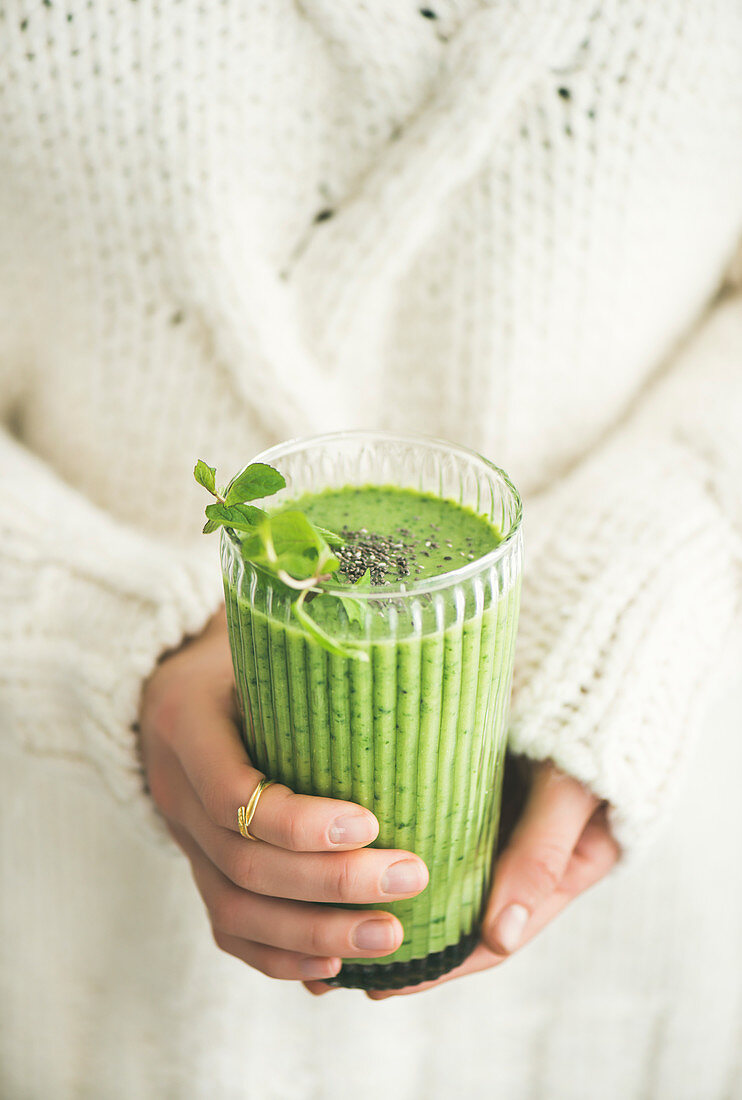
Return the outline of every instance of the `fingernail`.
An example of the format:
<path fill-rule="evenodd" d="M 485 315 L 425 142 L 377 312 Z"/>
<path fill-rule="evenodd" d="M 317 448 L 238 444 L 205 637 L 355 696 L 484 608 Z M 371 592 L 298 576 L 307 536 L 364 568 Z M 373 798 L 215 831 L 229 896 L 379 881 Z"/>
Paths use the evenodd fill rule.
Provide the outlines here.
<path fill-rule="evenodd" d="M 383 873 L 380 884 L 382 891 L 388 894 L 404 894 L 419 891 L 425 883 L 425 876 L 423 866 L 416 860 L 403 860 L 390 865 Z"/>
<path fill-rule="evenodd" d="M 503 910 L 493 927 L 493 938 L 507 954 L 515 951 L 521 941 L 525 927 L 530 916 L 529 912 L 522 904 L 511 904 Z"/>
<path fill-rule="evenodd" d="M 341 816 L 334 820 L 328 831 L 328 836 L 331 843 L 338 844 L 366 843 L 372 840 L 376 835 L 373 820 L 366 815 L 359 814 Z"/>
<path fill-rule="evenodd" d="M 352 941 L 355 947 L 366 950 L 391 950 L 396 944 L 396 927 L 390 920 L 380 919 L 364 921 L 353 930 Z"/>
<path fill-rule="evenodd" d="M 327 979 L 335 976 L 340 968 L 336 959 L 331 960 L 310 956 L 304 958 L 299 961 L 298 966 L 302 979 L 307 980 L 316 980 Z"/>

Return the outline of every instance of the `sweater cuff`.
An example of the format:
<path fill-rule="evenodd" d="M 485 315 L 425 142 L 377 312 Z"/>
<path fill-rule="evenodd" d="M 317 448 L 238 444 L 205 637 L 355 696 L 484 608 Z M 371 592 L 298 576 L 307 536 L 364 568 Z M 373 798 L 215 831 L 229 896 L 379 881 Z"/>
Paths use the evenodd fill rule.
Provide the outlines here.
<path fill-rule="evenodd" d="M 164 653 L 200 632 L 223 598 L 218 552 L 212 540 L 177 544 L 142 533 L 95 507 L 4 433 L 0 437 L 0 456 L 11 471 L 0 510 L 3 563 L 0 581 L 0 705 L 9 745 L 34 755 L 42 767 L 45 760 L 69 763 L 78 774 L 92 773 L 149 839 L 171 838 L 146 789 L 136 727 L 143 683 Z"/>
<path fill-rule="evenodd" d="M 148 793 L 140 755 L 137 722 L 143 684 L 165 652 L 180 645 L 185 638 L 200 632 L 221 601 L 218 562 L 211 562 L 215 584 L 206 575 L 174 554 L 154 553 L 141 544 L 128 560 L 133 576 L 147 574 L 149 593 L 139 594 L 89 582 L 89 578 L 68 575 L 54 610 L 55 630 L 49 622 L 43 636 L 31 633 L 17 639 L 10 659 L 4 658 L 7 679 L 3 694 L 13 717 L 12 725 L 23 750 L 53 761 L 66 761 L 94 771 L 132 823 L 151 840 L 171 842 L 167 829 Z M 33 705 L 28 705 L 28 697 L 36 695 Z"/>
<path fill-rule="evenodd" d="M 510 750 L 537 760 L 548 758 L 608 802 L 610 826 L 625 855 L 648 844 L 676 795 L 698 721 L 739 612 L 739 539 L 709 489 L 709 477 L 695 455 L 679 440 L 653 441 L 638 433 L 630 433 L 526 510 L 526 566 L 514 685 Z"/>

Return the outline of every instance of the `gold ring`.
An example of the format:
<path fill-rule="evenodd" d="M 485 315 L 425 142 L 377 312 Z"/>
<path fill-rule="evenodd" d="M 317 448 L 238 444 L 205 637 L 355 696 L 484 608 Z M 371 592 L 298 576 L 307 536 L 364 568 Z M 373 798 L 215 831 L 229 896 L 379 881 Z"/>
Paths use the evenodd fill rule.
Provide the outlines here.
<path fill-rule="evenodd" d="M 276 780 L 263 777 L 257 785 L 246 806 L 239 807 L 238 812 L 238 825 L 241 835 L 246 838 L 252 840 L 258 839 L 250 834 L 249 829 L 250 824 L 256 811 L 259 800 L 262 793 L 267 787 L 276 782 Z"/>

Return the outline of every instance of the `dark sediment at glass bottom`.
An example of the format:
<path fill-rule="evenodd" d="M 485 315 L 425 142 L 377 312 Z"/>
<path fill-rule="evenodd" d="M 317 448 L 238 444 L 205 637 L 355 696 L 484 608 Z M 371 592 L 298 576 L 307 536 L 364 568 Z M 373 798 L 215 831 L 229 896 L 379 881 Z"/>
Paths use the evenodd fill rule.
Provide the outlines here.
<path fill-rule="evenodd" d="M 462 963 L 474 949 L 480 938 L 478 931 L 467 934 L 458 943 L 419 959 L 383 965 L 362 965 L 344 964 L 336 977 L 327 980 L 328 985 L 369 990 L 385 990 L 398 989 L 437 979 Z"/>

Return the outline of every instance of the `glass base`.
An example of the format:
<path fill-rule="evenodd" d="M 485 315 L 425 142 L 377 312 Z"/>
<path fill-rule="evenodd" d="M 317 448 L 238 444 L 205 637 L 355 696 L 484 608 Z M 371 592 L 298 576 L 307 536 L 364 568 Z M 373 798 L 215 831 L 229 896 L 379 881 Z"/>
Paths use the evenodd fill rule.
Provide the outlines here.
<path fill-rule="evenodd" d="M 399 989 L 434 980 L 447 973 L 459 965 L 471 954 L 479 940 L 479 932 L 473 932 L 462 938 L 458 943 L 419 959 L 383 965 L 362 965 L 344 964 L 336 977 L 327 980 L 328 985 L 369 990 L 386 990 Z"/>

